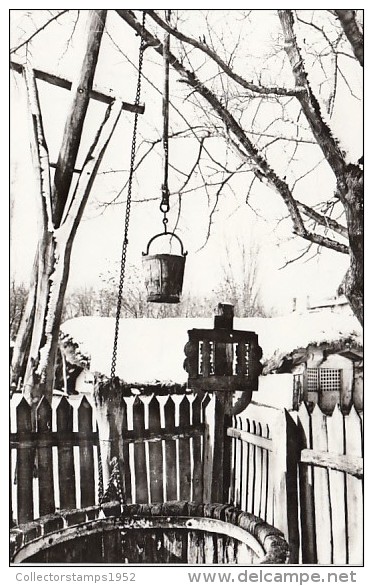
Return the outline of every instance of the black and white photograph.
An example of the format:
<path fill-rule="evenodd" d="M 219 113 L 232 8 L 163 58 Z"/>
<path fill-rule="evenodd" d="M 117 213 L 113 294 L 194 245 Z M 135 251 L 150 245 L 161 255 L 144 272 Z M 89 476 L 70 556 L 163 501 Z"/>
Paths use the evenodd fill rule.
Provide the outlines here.
<path fill-rule="evenodd" d="M 363 9 L 193 8 L 54 9 L 9 9 L 9 241 L 10 395 L 9 418 L 9 570 L 15 582 L 66 580 L 134 582 L 148 584 L 157 579 L 167 583 L 168 570 L 181 583 L 279 581 L 288 567 L 305 581 L 354 582 L 364 564 L 363 361 L 364 278 Z"/>

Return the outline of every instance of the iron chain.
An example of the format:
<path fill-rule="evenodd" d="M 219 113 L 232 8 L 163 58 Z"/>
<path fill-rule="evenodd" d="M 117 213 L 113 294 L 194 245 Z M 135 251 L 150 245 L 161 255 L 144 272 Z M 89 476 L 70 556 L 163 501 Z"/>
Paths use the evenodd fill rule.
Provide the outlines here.
<path fill-rule="evenodd" d="M 118 291 L 114 339 L 112 359 L 111 370 L 111 378 L 115 378 L 117 356 L 117 352 L 119 331 L 119 324 L 121 312 L 124 281 L 128 242 L 129 224 L 131 207 L 132 187 L 136 150 L 138 117 L 139 113 L 137 108 L 135 114 L 131 149 L 130 168 L 128 182 L 128 189 L 125 215 L 124 236 L 122 246 L 120 273 Z M 142 74 L 142 69 L 145 41 L 144 37 L 145 21 L 146 13 L 144 9 L 142 20 L 141 40 L 140 45 L 138 68 L 138 77 L 135 102 L 135 105 L 138 106 L 140 102 Z"/>

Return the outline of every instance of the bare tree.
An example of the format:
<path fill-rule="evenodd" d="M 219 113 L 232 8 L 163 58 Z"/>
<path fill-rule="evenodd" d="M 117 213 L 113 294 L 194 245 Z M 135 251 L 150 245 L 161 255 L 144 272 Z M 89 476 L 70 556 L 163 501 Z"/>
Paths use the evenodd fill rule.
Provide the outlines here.
<path fill-rule="evenodd" d="M 253 181 L 259 180 L 279 195 L 287 208 L 294 233 L 318 247 L 324 247 L 349 256 L 350 265 L 343 284 L 344 291 L 356 316 L 363 322 L 363 172 L 359 161 L 351 162 L 332 131 L 330 116 L 338 82 L 343 74 L 339 64 L 340 59 L 355 59 L 359 68 L 362 63 L 362 31 L 355 10 L 317 11 L 326 26 L 320 26 L 311 20 L 300 30 L 301 21 L 292 10 L 278 10 L 280 27 L 276 32 L 279 39 L 271 57 L 267 57 L 266 70 L 270 71 L 275 59 L 282 64 L 280 70 L 273 70 L 273 77 L 286 80 L 284 84 L 263 84 L 260 73 L 254 81 L 255 70 L 247 78 L 235 72 L 233 65 L 235 56 L 232 52 L 225 58 L 219 55 L 213 44 L 214 32 L 210 27 L 203 39 L 195 39 L 179 30 L 179 21 L 173 26 L 168 24 L 158 12 L 149 9 L 148 13 L 157 27 L 148 27 L 145 33 L 147 44 L 161 55 L 164 50 L 157 29 L 167 30 L 179 41 L 179 57 L 175 52 L 170 55 L 171 64 L 180 76 L 180 80 L 188 86 L 197 105 L 211 121 L 220 121 L 220 132 L 252 173 Z M 282 173 L 299 157 L 302 140 L 313 143 L 320 153 L 320 164 L 326 164 L 334 177 L 334 188 L 332 194 L 326 194 L 319 206 L 310 205 L 293 194 L 301 194 L 299 187 L 302 177 L 300 173 L 291 181 Z M 315 58 L 323 70 L 326 55 L 331 59 L 336 71 L 328 98 L 329 108 L 325 113 L 322 91 L 324 87 L 313 87 L 307 51 L 317 31 L 319 35 Z M 250 128 L 257 119 L 258 106 L 270 101 L 278 106 L 279 117 L 269 122 L 261 138 L 267 134 L 267 144 L 254 140 Z M 277 169 L 269 147 L 282 138 L 278 128 L 285 128 L 289 137 L 288 126 L 295 132 L 291 154 L 284 167 Z M 192 58 L 196 52 L 205 57 L 205 62 L 213 63 L 218 73 L 208 78 L 204 81 Z M 117 10 L 118 14 L 136 31 L 140 33 L 140 23 L 131 10 Z M 255 99 L 259 103 L 249 121 L 243 109 L 250 110 Z M 304 35 L 310 34 L 309 46 L 306 37 L 301 45 L 295 24 Z M 287 63 L 278 56 L 281 50 L 286 57 Z M 273 133 L 273 139 L 268 140 L 268 133 Z M 289 82 L 292 71 L 293 83 Z M 328 51 L 323 53 L 326 44 Z"/>
<path fill-rule="evenodd" d="M 101 160 L 120 115 L 122 103 L 114 100 L 109 104 L 104 120 L 86 157 L 77 184 L 71 194 L 70 189 L 84 121 L 89 101 L 106 15 L 104 10 L 87 11 L 87 17 L 82 66 L 71 90 L 71 102 L 52 186 L 48 150 L 44 134 L 43 123 L 34 71 L 28 64 L 25 68 L 25 77 L 28 97 L 32 155 L 39 188 L 39 239 L 29 296 L 15 345 L 13 359 L 13 380 L 17 383 L 20 376 L 24 376 L 24 394 L 34 406 L 42 394 L 51 400 L 55 373 L 55 365 L 63 301 L 68 279 L 72 244 L 88 197 Z"/>
<path fill-rule="evenodd" d="M 182 100 L 188 107 L 187 115 L 180 106 L 176 109 L 185 126 L 173 135 L 194 142 L 193 159 L 186 168 L 173 167 L 180 180 L 171 195 L 179 209 L 175 224 L 180 218 L 182 202 L 191 191 L 199 190 L 205 194 L 209 207 L 207 239 L 222 193 L 234 194 L 232 183 L 238 175 L 245 181 L 245 199 L 248 205 L 258 180 L 277 194 L 285 205 L 294 233 L 318 248 L 325 247 L 350 257 L 350 267 L 344 281 L 344 290 L 359 321 L 363 320 L 363 214 L 362 169 L 359 161 L 350 161 L 334 135 L 332 122 L 341 82 L 354 98 L 355 89 L 346 76 L 340 62 L 354 62 L 360 67 L 363 61 L 362 32 L 356 10 L 313 11 L 310 17 L 302 11 L 298 14 L 289 10 L 278 10 L 276 25 L 270 10 L 272 33 L 271 45 L 261 57 L 251 57 L 246 49 L 256 11 L 226 11 L 229 16 L 234 12 L 239 27 L 225 27 L 223 36 L 209 24 L 210 11 L 202 11 L 206 26 L 205 33 L 199 39 L 192 37 L 188 28 L 188 12 L 175 12 L 170 26 L 157 11 L 147 10 L 149 24 L 144 33 L 147 46 L 162 56 L 164 50 L 159 34 L 168 31 L 176 39 L 177 47 L 170 55 L 171 64 L 183 85 Z M 72 179 L 107 11 L 88 11 L 90 22 L 84 61 L 79 77 L 72 86 L 72 102 L 52 184 L 50 176 L 50 165 L 34 72 L 27 66 L 26 77 L 32 135 L 32 149 L 40 194 L 40 236 L 28 299 L 14 352 L 13 378 L 24 377 L 30 400 L 36 402 L 42 393 L 50 393 L 53 387 L 54 367 L 62 305 L 69 272 L 71 246 L 102 157 L 119 117 L 121 105 L 111 100 L 103 123 L 87 156 L 75 188 Z M 333 179 L 333 188 L 324 188 L 320 178 L 318 202 L 310 201 L 304 188 L 306 179 L 317 179 L 320 168 L 325 175 L 325 168 Z M 142 25 L 132 10 L 117 10 L 118 15 L 140 35 Z M 141 147 L 153 152 L 160 139 L 149 141 L 145 136 Z M 222 157 L 214 147 L 223 137 L 228 147 Z M 318 152 L 319 158 L 312 156 L 312 165 L 298 164 L 309 159 L 310 148 Z M 50 22 L 62 18 L 64 11 L 57 11 Z M 316 82 L 312 75 L 316 66 L 319 75 Z M 37 30 L 25 42 L 36 39 Z M 126 56 L 125 42 L 119 49 Z M 144 149 L 139 164 L 147 158 Z M 262 207 L 271 205 L 269 197 Z"/>
<path fill-rule="evenodd" d="M 249 246 L 237 239 L 229 247 L 226 243 L 225 252 L 222 265 L 223 273 L 222 281 L 215 290 L 216 302 L 226 301 L 234 306 L 237 317 L 246 317 L 259 316 L 263 317 L 267 314 L 261 301 L 260 294 L 259 263 L 259 258 L 260 250 L 257 242 L 252 241 Z"/>

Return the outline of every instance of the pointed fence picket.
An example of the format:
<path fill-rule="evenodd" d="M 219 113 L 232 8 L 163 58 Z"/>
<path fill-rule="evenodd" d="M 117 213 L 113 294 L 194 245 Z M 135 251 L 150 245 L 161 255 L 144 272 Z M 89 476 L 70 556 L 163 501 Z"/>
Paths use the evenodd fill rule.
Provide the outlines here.
<path fill-rule="evenodd" d="M 302 541 L 302 563 L 349 564 L 361 564 L 363 552 L 363 472 L 362 449 L 362 426 L 361 419 L 353 406 L 349 414 L 343 415 L 338 405 L 331 416 L 323 415 L 317 405 L 311 413 L 303 406 L 299 413 L 298 426 L 304 437 L 308 435 L 307 448 L 302 449 L 300 456 L 300 470 L 304 470 L 300 477 L 300 487 L 301 495 L 300 502 Z"/>
<path fill-rule="evenodd" d="M 37 517 L 52 513 L 57 509 L 89 506 L 97 503 L 96 488 L 98 481 L 94 466 L 94 453 L 97 449 L 97 433 L 92 430 L 93 408 L 84 396 L 79 404 L 74 400 L 75 407 L 64 397 L 56 403 L 50 405 L 46 398 L 42 397 L 33 414 L 30 405 L 23 397 L 16 408 L 16 430 L 10 434 L 10 451 L 16 454 L 16 476 L 14 480 L 17 484 L 16 497 L 12 503 L 12 523 L 24 523 Z M 74 448 L 79 452 L 74 455 Z"/>

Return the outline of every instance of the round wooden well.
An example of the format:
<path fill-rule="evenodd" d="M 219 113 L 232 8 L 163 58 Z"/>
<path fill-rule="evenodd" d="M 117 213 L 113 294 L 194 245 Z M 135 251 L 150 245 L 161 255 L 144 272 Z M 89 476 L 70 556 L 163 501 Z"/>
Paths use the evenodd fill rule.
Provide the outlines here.
<path fill-rule="evenodd" d="M 287 564 L 289 551 L 288 546 L 281 532 L 253 515 L 243 512 L 231 505 L 190 503 L 177 501 L 159 504 L 143 505 L 125 505 L 122 510 L 117 503 L 104 504 L 101 510 L 98 506 L 74 511 L 63 511 L 17 527 L 11 530 L 11 564 L 26 563 L 71 564 L 76 563 L 183 564 Z"/>

